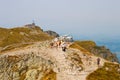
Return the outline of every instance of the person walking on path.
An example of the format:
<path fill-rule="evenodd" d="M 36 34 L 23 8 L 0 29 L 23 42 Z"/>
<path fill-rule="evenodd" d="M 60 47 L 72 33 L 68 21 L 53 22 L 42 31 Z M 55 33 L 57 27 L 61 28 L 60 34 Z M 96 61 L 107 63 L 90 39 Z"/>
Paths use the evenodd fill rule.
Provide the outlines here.
<path fill-rule="evenodd" d="M 100 58 L 98 56 L 97 61 L 98 68 L 100 65 Z"/>
<path fill-rule="evenodd" d="M 66 51 L 66 46 L 67 46 L 65 42 L 64 42 L 60 45 L 62 45 L 62 51 L 66 52 L 64 51 Z"/>

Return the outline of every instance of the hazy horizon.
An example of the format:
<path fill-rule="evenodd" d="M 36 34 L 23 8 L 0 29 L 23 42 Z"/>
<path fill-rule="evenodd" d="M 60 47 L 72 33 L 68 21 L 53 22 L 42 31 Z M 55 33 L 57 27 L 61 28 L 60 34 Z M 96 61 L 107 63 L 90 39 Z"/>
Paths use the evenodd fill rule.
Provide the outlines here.
<path fill-rule="evenodd" d="M 80 34 L 77 36 L 83 36 L 92 38 L 100 38 L 101 40 L 103 39 L 116 38 L 120 37 L 120 21 L 120 9 L 119 11 L 120 5 L 120 0 L 77 0 L 0 0 L 0 11 L 1 9 L 0 17 L 1 21 L 0 22 L 0 26 L 3 27 L 9 28 L 12 27 L 20 26 L 31 23 L 34 20 L 36 24 L 40 26 L 42 29 L 47 30 L 53 30 L 61 34 L 71 34 L 75 35 Z"/>

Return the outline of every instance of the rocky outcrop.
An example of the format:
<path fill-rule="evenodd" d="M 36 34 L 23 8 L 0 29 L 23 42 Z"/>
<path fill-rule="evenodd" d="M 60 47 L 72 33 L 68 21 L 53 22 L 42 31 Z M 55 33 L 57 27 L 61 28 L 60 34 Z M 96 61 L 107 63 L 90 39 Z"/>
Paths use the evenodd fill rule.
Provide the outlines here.
<path fill-rule="evenodd" d="M 43 78 L 49 77 L 47 78 L 53 78 L 50 80 L 55 80 L 54 78 L 56 75 L 55 71 L 54 73 L 52 69 L 53 67 L 53 63 L 49 60 L 47 60 L 41 57 L 42 56 L 37 56 L 37 55 L 33 53 L 35 52 L 28 52 L 28 54 L 23 54 L 25 53 L 18 55 L 11 55 L 1 56 L 0 59 L 0 79 L 3 80 L 44 80 Z M 50 73 L 52 74 L 49 76 L 45 74 L 49 74 Z"/>
<path fill-rule="evenodd" d="M 59 34 L 53 31 L 49 30 L 47 31 L 43 31 L 46 33 L 50 35 L 50 36 L 59 37 Z"/>
<path fill-rule="evenodd" d="M 96 55 L 101 57 L 112 62 L 119 62 L 119 61 L 115 54 L 114 54 L 108 49 L 104 46 L 95 46 L 95 47 L 91 49 L 91 52 Z"/>

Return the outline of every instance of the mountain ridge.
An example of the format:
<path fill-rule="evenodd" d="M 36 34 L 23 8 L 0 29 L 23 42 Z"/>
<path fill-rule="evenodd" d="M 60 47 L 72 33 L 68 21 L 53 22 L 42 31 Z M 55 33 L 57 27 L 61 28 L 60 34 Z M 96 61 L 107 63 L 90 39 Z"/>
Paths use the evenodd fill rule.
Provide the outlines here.
<path fill-rule="evenodd" d="M 94 51 L 99 54 L 98 48 L 101 52 L 101 50 L 107 50 L 107 49 L 102 47 L 102 49 L 94 43 L 96 42 L 90 41 L 80 41 L 68 42 L 69 45 L 64 53 L 64 50 L 63 52 L 61 47 L 55 47 L 57 46 L 50 47 L 50 43 L 54 41 L 54 37 L 51 36 L 45 33 L 44 32 L 40 27 L 33 25 L 35 24 L 26 25 L 23 27 L 19 27 L 10 29 L 6 29 L 0 28 L 0 33 L 3 35 L 0 35 L 1 42 L 0 47 L 1 47 L 0 58 L 0 79 L 5 80 L 96 80 L 94 79 L 103 80 L 109 80 L 109 76 L 107 74 L 109 73 L 111 76 L 113 72 L 114 74 L 110 77 L 114 80 L 119 80 L 120 78 L 120 64 L 116 62 L 118 61 L 112 62 L 95 55 Z M 100 58 L 100 65 L 97 64 L 97 59 Z M 96 48 L 95 49 L 95 50 L 92 49 Z"/>
<path fill-rule="evenodd" d="M 18 47 L 27 45 L 28 44 L 34 43 L 34 42 L 38 41 L 42 41 L 46 40 L 53 39 L 53 37 L 43 32 L 43 31 L 40 27 L 36 26 L 31 26 L 33 27 L 29 26 L 31 27 L 27 26 L 28 27 L 24 26 L 22 27 L 17 27 L 8 29 L 4 28 L 0 28 L 0 51 L 3 51 L 8 49 L 8 51 L 11 47 L 11 49 L 14 48 L 18 45 Z M 7 49 L 3 49 L 7 46 L 9 47 Z M 12 44 L 12 48 L 11 46 Z M 15 44 L 15 47 L 14 46 Z"/>
<path fill-rule="evenodd" d="M 86 80 L 90 80 L 86 78 L 86 77 L 95 71 L 97 71 L 99 68 L 97 64 L 97 57 L 93 55 L 88 54 L 84 54 L 83 52 L 78 49 L 70 48 L 68 48 L 66 52 L 63 52 L 61 48 L 51 48 L 48 44 L 52 41 L 44 41 L 42 42 L 37 42 L 33 44 L 17 50 L 13 50 L 0 55 L 0 66 L 4 66 L 5 67 L 0 67 L 0 78 L 3 80 L 13 79 L 22 80 L 67 80 L 80 80 L 78 79 Z M 117 63 L 113 63 L 100 58 L 101 60 L 100 65 L 101 69 L 104 65 L 104 63 L 112 63 L 112 65 L 119 64 Z M 108 69 L 109 73 L 110 72 L 109 70 L 109 66 Z M 119 69 L 118 67 L 117 70 Z M 7 71 L 6 69 L 7 67 Z M 94 80 L 93 78 L 92 80 Z M 10 74 L 7 74 L 8 73 Z M 88 77 L 89 78 L 90 76 Z"/>

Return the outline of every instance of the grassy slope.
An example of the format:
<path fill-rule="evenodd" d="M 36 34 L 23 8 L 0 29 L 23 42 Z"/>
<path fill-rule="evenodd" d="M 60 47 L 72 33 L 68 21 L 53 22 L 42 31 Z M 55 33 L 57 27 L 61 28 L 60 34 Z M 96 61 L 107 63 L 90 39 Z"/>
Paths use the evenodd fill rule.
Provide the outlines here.
<path fill-rule="evenodd" d="M 118 72 L 118 69 L 120 69 L 119 65 L 120 67 L 120 65 L 111 63 L 105 63 L 105 65 L 101 68 L 100 68 L 92 73 L 87 77 L 87 80 L 120 80 L 120 72 Z"/>
<path fill-rule="evenodd" d="M 19 44 L 22 44 L 27 43 L 25 44 L 32 42 L 38 41 L 42 41 L 52 39 L 52 37 L 44 33 L 40 28 L 36 26 L 37 27 L 32 28 L 28 28 L 22 27 L 14 28 L 10 29 L 0 28 L 0 47 L 7 47 L 5 46 L 16 44 L 16 47 L 18 45 L 23 46 Z"/>
<path fill-rule="evenodd" d="M 103 57 L 105 59 L 111 61 L 114 59 L 116 61 L 117 61 L 116 56 L 111 53 L 109 49 L 108 49 L 103 46 L 97 46 L 95 42 L 91 41 L 75 41 L 73 45 L 70 47 L 79 49 L 85 53 L 88 52 L 95 54 L 97 56 Z"/>
<path fill-rule="evenodd" d="M 80 46 L 84 48 L 90 52 L 91 52 L 91 48 L 95 47 L 96 46 L 95 42 L 91 41 L 75 41 L 75 43 L 76 43 Z"/>
<path fill-rule="evenodd" d="M 95 44 L 95 43 L 91 41 L 76 41 L 71 45 L 70 46 L 71 48 L 75 48 L 80 50 L 81 51 L 85 54 L 91 54 L 89 50 L 88 51 L 89 47 L 96 45 Z"/>

